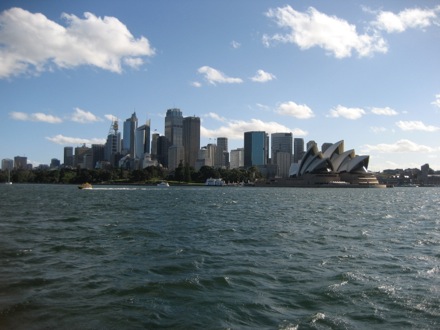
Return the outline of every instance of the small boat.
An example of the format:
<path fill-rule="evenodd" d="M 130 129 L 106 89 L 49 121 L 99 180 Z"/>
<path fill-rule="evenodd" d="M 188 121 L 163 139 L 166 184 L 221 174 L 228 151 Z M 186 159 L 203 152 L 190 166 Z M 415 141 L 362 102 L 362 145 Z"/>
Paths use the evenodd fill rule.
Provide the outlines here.
<path fill-rule="evenodd" d="M 11 185 L 12 183 L 12 181 L 10 179 L 10 171 L 8 168 L 8 182 L 7 180 L 6 184 Z"/>
<path fill-rule="evenodd" d="M 159 183 L 158 182 L 157 187 L 169 187 L 169 186 L 168 182 L 164 181 L 163 181 Z"/>
<path fill-rule="evenodd" d="M 86 182 L 87 183 L 84 183 L 77 187 L 80 189 L 84 189 L 84 190 L 88 189 L 92 189 L 93 188 L 91 184 Z"/>
<path fill-rule="evenodd" d="M 226 185 L 225 181 L 220 178 L 216 179 L 217 178 L 209 178 L 205 181 L 205 185 L 208 186 L 222 186 Z"/>

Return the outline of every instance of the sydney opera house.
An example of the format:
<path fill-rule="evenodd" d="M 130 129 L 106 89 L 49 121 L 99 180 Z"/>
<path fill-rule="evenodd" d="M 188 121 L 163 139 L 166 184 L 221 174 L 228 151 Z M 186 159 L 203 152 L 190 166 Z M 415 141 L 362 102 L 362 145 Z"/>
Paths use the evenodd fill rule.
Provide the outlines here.
<path fill-rule="evenodd" d="M 386 186 L 380 184 L 374 174 L 368 171 L 369 156 L 362 156 L 356 155 L 354 149 L 344 151 L 344 141 L 342 140 L 327 148 L 324 152 L 319 152 L 316 144 L 308 149 L 298 164 L 292 164 L 289 174 L 289 178 L 285 179 L 275 179 L 259 182 L 259 186 L 267 185 L 280 186 L 311 187 L 373 187 L 382 188 Z"/>

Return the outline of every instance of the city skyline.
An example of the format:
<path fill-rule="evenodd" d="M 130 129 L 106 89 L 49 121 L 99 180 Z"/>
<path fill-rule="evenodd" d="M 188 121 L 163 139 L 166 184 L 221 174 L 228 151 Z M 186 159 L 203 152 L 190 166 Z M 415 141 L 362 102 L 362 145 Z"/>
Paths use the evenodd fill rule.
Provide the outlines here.
<path fill-rule="evenodd" d="M 227 137 L 229 150 L 244 147 L 244 132 L 292 133 L 292 137 L 315 141 L 319 145 L 345 140 L 347 149 L 355 149 L 359 155 L 370 155 L 369 169 L 375 171 L 393 168 L 413 168 L 428 162 L 433 169 L 440 169 L 440 62 L 440 7 L 431 1 L 400 1 L 396 3 L 384 3 L 380 1 L 324 2 L 274 1 L 270 3 L 244 0 L 238 3 L 192 1 L 185 3 L 171 2 L 63 1 L 52 2 L 5 1 L 0 4 L 0 85 L 2 100 L 0 126 L 3 143 L 0 152 L 0 159 L 26 156 L 33 165 L 48 164 L 52 158 L 63 159 L 63 147 L 95 143 L 104 144 L 113 119 L 118 118 L 120 126 L 135 111 L 140 126 L 150 119 L 152 133 L 165 134 L 164 120 L 167 109 L 178 108 L 187 116 L 201 117 L 200 147 L 208 144 L 218 137 Z"/>

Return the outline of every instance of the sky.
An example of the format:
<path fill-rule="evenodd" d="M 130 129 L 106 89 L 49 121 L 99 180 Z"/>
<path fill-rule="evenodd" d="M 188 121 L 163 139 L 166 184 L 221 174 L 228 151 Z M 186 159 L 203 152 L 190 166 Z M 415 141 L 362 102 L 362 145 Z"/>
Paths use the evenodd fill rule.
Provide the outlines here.
<path fill-rule="evenodd" d="M 345 150 L 354 149 L 357 155 L 370 155 L 368 170 L 377 171 L 399 168 L 418 168 L 427 162 L 433 170 L 440 170 L 440 3 L 432 0 L 349 1 L 343 0 L 279 1 L 247 0 L 235 1 L 211 0 L 114 1 L 110 0 L 56 0 L 13 1 L 2 0 L 0 8 L 0 159 L 26 156 L 32 165 L 49 164 L 52 158 L 63 160 L 63 147 L 105 142 L 113 118 L 118 118 L 120 126 L 135 111 L 140 125 L 151 119 L 151 131 L 164 134 L 164 119 L 167 108 L 180 108 L 184 116 L 201 117 L 201 146 L 215 142 L 216 137 L 228 137 L 229 149 L 243 147 L 243 133 L 247 131 L 292 132 L 294 138 L 317 141 L 319 148 L 323 143 L 345 141 Z"/>

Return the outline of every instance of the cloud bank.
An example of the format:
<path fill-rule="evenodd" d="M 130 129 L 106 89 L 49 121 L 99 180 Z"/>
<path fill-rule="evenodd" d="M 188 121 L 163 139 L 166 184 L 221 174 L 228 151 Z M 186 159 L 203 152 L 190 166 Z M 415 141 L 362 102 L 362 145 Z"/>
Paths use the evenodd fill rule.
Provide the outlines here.
<path fill-rule="evenodd" d="M 144 62 L 143 57 L 154 55 L 155 51 L 145 37 L 135 38 L 124 24 L 114 17 L 98 17 L 88 12 L 84 13 L 84 19 L 70 14 L 62 14 L 65 26 L 51 20 L 41 13 L 33 13 L 20 8 L 13 8 L 1 12 L 0 17 L 0 79 L 27 73 L 36 74 L 56 68 L 73 68 L 84 65 L 94 66 L 104 70 L 119 73 L 123 72 L 123 65 L 134 68 L 141 66 Z"/>

